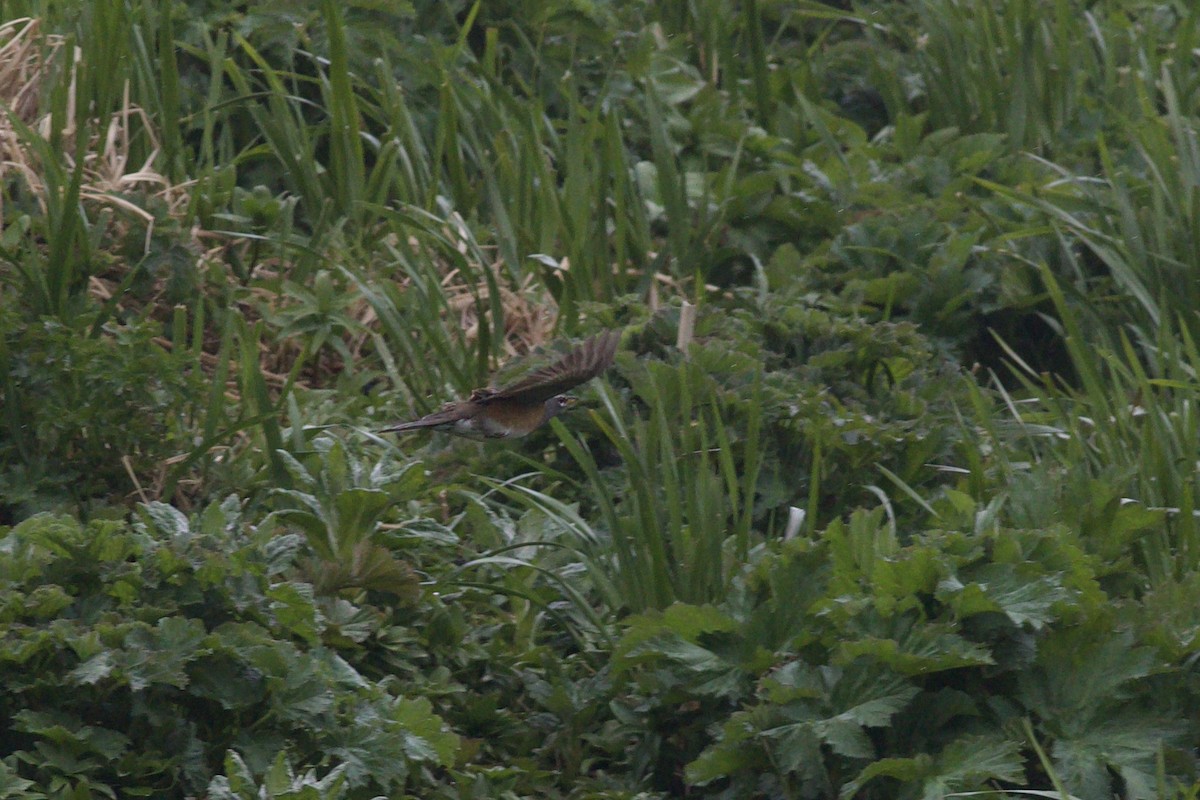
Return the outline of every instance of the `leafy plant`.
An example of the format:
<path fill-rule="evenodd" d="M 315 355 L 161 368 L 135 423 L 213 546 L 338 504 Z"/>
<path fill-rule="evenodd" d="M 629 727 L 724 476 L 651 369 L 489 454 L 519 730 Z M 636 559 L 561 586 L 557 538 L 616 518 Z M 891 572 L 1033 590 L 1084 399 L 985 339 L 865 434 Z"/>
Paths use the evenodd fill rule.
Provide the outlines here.
<path fill-rule="evenodd" d="M 34 322 L 22 321 L 8 310 L 0 315 L 0 370 L 4 371 L 0 391 L 4 407 L 0 438 L 0 457 L 3 461 L 0 502 L 6 516 L 20 518 L 44 508 L 126 498 L 161 481 L 166 460 L 182 448 L 198 375 L 185 373 L 187 361 L 165 352 L 152 342 L 157 326 L 147 322 L 125 325 L 109 323 L 94 337 L 79 328 L 48 318 Z"/>
<path fill-rule="evenodd" d="M 282 577 L 300 550 L 296 537 L 265 538 L 244 525 L 235 498 L 190 520 L 165 504 L 145 505 L 136 526 L 98 520 L 85 526 L 65 518 L 37 516 L 8 531 L 2 542 L 4 643 L 2 665 L 8 734 L 0 745 L 18 772 L 56 797 L 89 791 L 115 796 L 129 792 L 181 797 L 202 790 L 212 779 L 228 749 L 239 752 L 245 769 L 257 776 L 267 771 L 284 749 L 299 763 L 314 764 L 327 757 L 339 762 L 346 786 L 404 786 L 416 762 L 450 763 L 458 743 L 424 701 L 393 696 L 383 685 L 366 680 L 322 640 L 337 631 L 341 615 L 315 601 L 312 586 Z"/>
<path fill-rule="evenodd" d="M 23 523 L 0 540 L 0 796 L 437 797 L 936 797 L 987 794 L 1196 798 L 1200 716 L 1195 441 L 1196 370 L 1197 14 L 1186 3 L 938 0 L 819 3 L 456 3 L 368 4 L 92 3 L 8 0 L 0 51 L 0 516 Z M 481 445 L 429 437 L 416 459 L 366 429 L 480 387 L 510 354 L 617 323 L 626 328 L 619 368 L 594 389 L 600 405 L 521 440 Z M 30 517 L 44 508 L 84 517 Z"/>
<path fill-rule="evenodd" d="M 1015 721 L 1033 717 L 1038 734 L 1048 740 L 1055 770 L 1068 789 L 1092 797 L 1115 768 L 1129 797 L 1154 797 L 1148 780 L 1157 749 L 1175 742 L 1186 724 L 1166 700 L 1156 701 L 1147 665 L 1167 668 L 1150 649 L 1131 649 L 1128 630 L 1099 644 L 1097 629 L 1111 630 L 1112 614 L 1096 586 L 1095 563 L 1059 531 L 985 529 L 981 539 L 950 531 L 928 531 L 903 544 L 880 511 L 853 515 L 848 524 L 835 523 L 815 540 L 802 539 L 760 557 L 726 601 L 714 607 L 680 605 L 632 619 L 617 652 L 617 666 L 639 688 L 631 704 L 655 731 L 654 720 L 673 707 L 693 707 L 694 720 L 657 741 L 660 781 L 674 772 L 670 764 L 687 759 L 687 780 L 723 796 L 765 791 L 817 797 L 830 795 L 940 797 L 946 792 L 983 787 L 988 780 L 1020 785 L 1036 778 L 1022 762 L 1028 743 Z M 944 521 L 964 515 L 972 506 L 961 497 L 942 509 Z M 987 687 L 1007 693 L 1011 703 L 989 704 Z M 1131 751 L 1118 744 L 1127 733 L 1147 749 Z M 1141 715 L 1146 703 L 1156 708 L 1149 718 Z M 704 730 L 719 731 L 710 743 Z"/>
<path fill-rule="evenodd" d="M 587 476 L 608 536 L 587 536 L 581 543 L 590 551 L 590 562 L 613 610 L 662 608 L 678 600 L 696 603 L 719 599 L 727 590 L 733 565 L 743 562 L 753 543 L 751 527 L 761 454 L 758 440 L 761 422 L 754 412 L 759 406 L 757 397 L 750 398 L 751 415 L 744 436 L 735 440 L 723 417 L 721 403 L 711 382 L 697 366 L 686 361 L 678 365 L 650 364 L 632 385 L 650 413 L 648 420 L 636 418 L 630 424 L 613 394 L 603 395 L 608 419 L 596 419 L 597 425 L 623 460 L 624 485 L 615 486 L 602 475 L 594 457 L 559 425 L 560 436 Z M 541 499 L 542 510 L 553 507 Z M 536 503 L 538 496 L 526 493 Z"/>
<path fill-rule="evenodd" d="M 207 788 L 208 795 L 216 800 L 339 800 L 347 796 L 349 788 L 345 780 L 345 766 L 336 767 L 319 779 L 314 769 L 297 776 L 284 753 L 280 753 L 260 782 L 237 754 L 231 752 L 225 759 L 225 774 L 215 777 Z"/>
<path fill-rule="evenodd" d="M 276 497 L 292 506 L 272 512 L 266 520 L 302 530 L 316 557 L 306 568 L 310 580 L 318 591 L 333 593 L 349 586 L 387 592 L 412 603 L 417 597 L 417 578 L 411 568 L 379 542 L 379 522 L 397 501 L 413 491 L 422 481 L 418 462 L 410 462 L 396 470 L 384 459 L 368 470 L 359 462 L 350 460 L 344 445 L 331 437 L 321 436 L 314 441 L 314 456 L 321 469 L 315 475 L 297 459 L 285 452 L 280 453 L 296 488 L 276 490 Z"/>

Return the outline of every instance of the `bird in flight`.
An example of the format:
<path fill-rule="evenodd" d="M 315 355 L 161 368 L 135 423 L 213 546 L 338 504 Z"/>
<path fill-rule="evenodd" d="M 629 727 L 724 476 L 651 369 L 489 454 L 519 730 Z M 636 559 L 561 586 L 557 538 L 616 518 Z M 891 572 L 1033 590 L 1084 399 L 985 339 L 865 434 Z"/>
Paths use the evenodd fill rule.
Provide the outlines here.
<path fill-rule="evenodd" d="M 591 337 L 557 361 L 501 388 L 486 387 L 474 390 L 467 399 L 448 403 L 438 411 L 416 420 L 399 423 L 380 432 L 403 432 L 422 429 L 434 429 L 469 438 L 484 439 L 503 439 L 524 436 L 577 403 L 577 398 L 564 392 L 599 375 L 611 365 L 620 339 L 620 330 L 610 330 Z"/>

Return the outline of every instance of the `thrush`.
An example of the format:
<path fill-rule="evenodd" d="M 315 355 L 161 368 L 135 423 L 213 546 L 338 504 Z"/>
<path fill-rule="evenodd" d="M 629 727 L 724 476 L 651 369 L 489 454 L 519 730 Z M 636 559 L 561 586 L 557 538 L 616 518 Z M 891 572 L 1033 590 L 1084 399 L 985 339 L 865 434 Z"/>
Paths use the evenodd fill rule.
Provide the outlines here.
<path fill-rule="evenodd" d="M 402 432 L 421 429 L 435 429 L 470 438 L 487 439 L 515 438 L 526 435 L 577 403 L 577 398 L 564 392 L 599 375 L 611 365 L 620 339 L 620 331 L 612 330 L 591 337 L 551 365 L 530 373 L 523 378 L 500 388 L 482 388 L 474 390 L 467 399 L 446 404 L 438 411 L 416 420 L 405 422 L 386 428 L 382 432 Z"/>

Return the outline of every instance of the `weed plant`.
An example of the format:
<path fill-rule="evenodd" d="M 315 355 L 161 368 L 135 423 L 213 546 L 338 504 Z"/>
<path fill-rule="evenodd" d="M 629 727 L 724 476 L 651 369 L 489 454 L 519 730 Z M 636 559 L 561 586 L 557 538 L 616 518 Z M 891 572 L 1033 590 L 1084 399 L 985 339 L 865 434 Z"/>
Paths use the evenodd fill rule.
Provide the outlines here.
<path fill-rule="evenodd" d="M 602 4 L 259 4 L 8 1 L 0 25 L 0 777 L 3 797 L 490 797 L 937 798 L 983 792 L 1086 798 L 1187 798 L 1199 794 L 1197 462 L 1197 13 L 1185 4 L 1119 0 Z M 372 432 L 534 364 L 556 345 L 609 327 L 625 330 L 615 369 L 581 390 L 584 408 L 518 442 L 479 444 L 425 434 L 385 439 Z"/>

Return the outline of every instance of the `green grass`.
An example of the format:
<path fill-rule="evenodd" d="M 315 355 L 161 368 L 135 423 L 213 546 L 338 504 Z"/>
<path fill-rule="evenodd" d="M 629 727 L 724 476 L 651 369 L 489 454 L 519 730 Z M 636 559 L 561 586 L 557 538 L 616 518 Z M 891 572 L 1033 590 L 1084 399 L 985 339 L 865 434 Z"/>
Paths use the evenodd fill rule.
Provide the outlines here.
<path fill-rule="evenodd" d="M 780 797 L 938 798 L 984 792 L 1137 798 L 1197 796 L 1200 533 L 1197 522 L 1198 289 L 1197 13 L 1181 3 L 984 0 L 830 3 L 276 5 L 17 2 L 0 45 L 0 458 L 0 785 L 8 797 Z M 475 444 L 432 434 L 383 439 L 372 431 L 455 398 L 608 326 L 624 330 L 616 367 L 582 392 L 585 407 L 518 442 Z M 696 309 L 690 341 L 680 341 L 684 301 Z"/>

